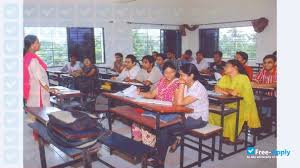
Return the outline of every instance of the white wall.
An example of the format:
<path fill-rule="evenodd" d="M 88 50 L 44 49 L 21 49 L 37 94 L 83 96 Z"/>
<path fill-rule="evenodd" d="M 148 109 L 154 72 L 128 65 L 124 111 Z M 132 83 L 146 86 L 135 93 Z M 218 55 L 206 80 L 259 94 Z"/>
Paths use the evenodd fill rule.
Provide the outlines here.
<path fill-rule="evenodd" d="M 104 27 L 105 41 L 106 65 L 110 65 L 113 60 L 113 54 L 116 52 L 121 52 L 125 54 L 132 53 L 132 44 L 131 29 L 136 27 L 145 28 L 160 28 L 179 29 L 175 26 L 158 26 L 136 25 L 130 25 L 126 23 L 127 21 L 153 23 L 178 24 L 188 23 L 189 24 L 202 24 L 216 22 L 232 21 L 250 19 L 255 19 L 261 17 L 265 17 L 269 19 L 269 25 L 263 32 L 258 35 L 257 44 L 257 48 L 258 62 L 263 56 L 276 50 L 276 0 L 184 0 L 139 0 L 127 4 L 113 3 L 109 0 L 43 0 L 39 1 L 35 0 L 24 0 L 24 26 L 81 26 L 86 27 L 90 26 L 97 27 Z M 199 48 L 198 30 L 191 32 L 187 31 L 187 36 L 183 37 L 182 50 L 191 49 L 196 52 Z M 246 25 L 251 23 L 241 23 Z M 113 23 L 108 22 L 113 21 Z"/>
<path fill-rule="evenodd" d="M 186 13 L 185 18 L 185 22 L 191 24 L 198 24 L 215 23 L 233 21 L 247 20 L 256 19 L 261 17 L 265 17 L 269 20 L 269 24 L 262 33 L 258 33 L 257 38 L 257 44 L 256 48 L 257 52 L 257 58 L 256 62 L 261 62 L 263 57 L 267 54 L 269 54 L 276 50 L 277 46 L 276 45 L 276 0 L 214 0 L 189 0 L 190 4 L 192 4 L 190 11 Z M 200 31 L 196 30 L 192 32 L 188 32 L 186 37 L 183 38 L 183 50 L 184 50 L 189 48 L 196 52 L 199 48 L 199 32 Z M 251 25 L 251 22 L 241 22 L 243 23 L 223 24 L 218 24 L 206 26 L 200 26 L 203 28 L 221 27 L 240 26 L 247 26 Z M 250 62 L 251 65 L 256 63 Z"/>

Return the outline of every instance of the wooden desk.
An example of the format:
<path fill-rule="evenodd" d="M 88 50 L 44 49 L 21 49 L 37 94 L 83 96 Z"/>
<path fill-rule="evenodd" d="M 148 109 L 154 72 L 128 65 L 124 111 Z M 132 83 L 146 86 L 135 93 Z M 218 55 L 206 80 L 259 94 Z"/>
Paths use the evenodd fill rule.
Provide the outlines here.
<path fill-rule="evenodd" d="M 85 95 L 86 94 L 82 93 L 78 90 L 74 90 L 61 86 L 52 86 L 49 88 L 54 88 L 59 90 L 62 92 L 52 93 L 51 92 L 51 96 L 55 96 L 56 98 L 56 102 L 54 104 L 58 105 L 57 106 L 62 108 L 64 104 L 64 100 L 66 99 L 75 98 L 80 98 L 80 104 L 83 105 L 83 98 Z"/>
<path fill-rule="evenodd" d="M 208 96 L 210 105 L 209 104 L 209 109 L 210 113 L 214 113 L 220 115 L 221 117 L 221 127 L 224 128 L 224 122 L 225 116 L 229 115 L 233 113 L 236 113 L 235 132 L 235 141 L 237 140 L 238 136 L 239 117 L 240 115 L 240 101 L 244 98 L 235 96 L 217 95 L 213 95 L 209 94 Z M 222 136 L 220 136 L 219 148 L 220 150 L 219 155 L 219 159 L 223 159 L 227 157 L 231 156 L 241 151 L 245 150 L 248 146 L 248 127 L 246 127 L 245 139 L 245 143 L 243 148 L 239 149 L 237 148 L 237 144 L 234 144 L 233 152 L 227 153 L 222 152 L 222 147 L 223 143 L 222 138 L 223 140 L 223 133 L 222 131 Z M 230 104 L 231 103 L 236 103 L 236 108 L 226 108 L 226 104 Z"/>
<path fill-rule="evenodd" d="M 63 74 L 67 74 L 67 72 L 63 72 L 58 70 L 48 70 L 46 71 L 49 79 L 49 83 L 53 85 L 60 85 L 62 78 L 61 80 L 61 75 Z M 59 84 L 55 84 L 51 83 L 51 80 L 57 81 L 58 83 Z"/>
<path fill-rule="evenodd" d="M 148 103 L 144 103 L 136 102 L 133 98 L 129 98 L 115 95 L 111 93 L 103 93 L 104 96 L 108 97 L 109 101 L 109 109 L 107 115 L 108 117 L 109 129 L 112 130 L 111 119 L 111 113 L 114 113 L 126 119 L 134 122 L 138 122 L 140 124 L 153 130 L 154 130 L 154 134 L 156 135 L 157 142 L 159 142 L 158 138 L 159 140 L 160 129 L 165 126 L 168 126 L 179 123 L 184 124 L 185 120 L 185 114 L 193 112 L 193 110 L 189 108 L 182 106 L 169 106 L 157 105 Z M 157 113 L 155 120 L 156 121 L 148 121 L 142 121 L 144 120 L 148 120 L 144 117 L 143 117 L 132 110 L 126 110 L 123 114 L 122 109 L 116 110 L 115 108 L 111 108 L 111 99 L 121 102 L 132 105 L 136 107 L 142 108 Z M 170 114 L 172 113 L 176 113 L 181 115 L 181 118 L 177 121 L 171 124 L 166 125 L 162 125 L 161 121 L 160 120 L 160 115 L 163 114 Z M 182 168 L 183 166 L 183 148 L 184 140 L 183 138 L 184 134 L 181 135 L 182 140 L 181 147 L 180 164 Z M 158 150 L 159 144 L 157 143 L 156 142 L 155 149 Z M 137 117 L 132 117 L 135 115 Z M 131 113 L 132 115 L 129 114 Z"/>
<path fill-rule="evenodd" d="M 48 121 L 49 120 L 48 115 L 49 114 L 53 112 L 61 111 L 63 110 L 55 107 L 41 107 L 43 108 L 37 107 L 25 107 L 25 112 L 29 113 L 34 116 L 35 116 L 38 121 L 46 125 L 46 124 Z"/>

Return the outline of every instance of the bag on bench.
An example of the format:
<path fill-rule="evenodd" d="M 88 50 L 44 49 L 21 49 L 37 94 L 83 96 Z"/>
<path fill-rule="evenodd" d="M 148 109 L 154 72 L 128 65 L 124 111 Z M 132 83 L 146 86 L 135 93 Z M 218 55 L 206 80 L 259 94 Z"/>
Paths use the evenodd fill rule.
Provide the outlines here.
<path fill-rule="evenodd" d="M 48 114 L 49 118 L 47 125 L 47 131 L 49 136 L 53 141 L 59 145 L 66 147 L 84 148 L 92 146 L 96 143 L 98 138 L 102 136 L 106 136 L 109 131 L 102 127 L 102 125 L 98 122 L 98 118 L 95 116 L 84 112 L 78 111 L 59 111 Z"/>

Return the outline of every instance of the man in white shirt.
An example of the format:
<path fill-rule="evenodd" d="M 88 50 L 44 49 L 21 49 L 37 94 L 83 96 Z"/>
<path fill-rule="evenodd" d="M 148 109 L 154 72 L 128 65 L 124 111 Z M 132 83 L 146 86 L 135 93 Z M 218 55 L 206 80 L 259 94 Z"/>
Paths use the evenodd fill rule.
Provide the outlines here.
<path fill-rule="evenodd" d="M 207 69 L 209 66 L 208 62 L 205 60 L 204 53 L 202 51 L 198 51 L 196 54 L 196 59 L 192 62 L 197 68 L 199 72 L 203 72 L 202 71 Z"/>
<path fill-rule="evenodd" d="M 143 84 L 148 86 L 156 84 L 163 76 L 158 67 L 154 66 L 155 61 L 153 57 L 149 55 L 145 56 L 144 56 L 142 60 L 143 64 L 143 69 L 141 69 L 136 78 L 136 81 L 139 82 L 143 83 Z"/>
<path fill-rule="evenodd" d="M 82 67 L 82 65 L 80 61 L 77 61 L 77 57 L 73 55 L 72 57 L 71 55 L 70 62 L 69 62 L 60 70 L 63 72 L 72 73 L 81 69 Z"/>
<path fill-rule="evenodd" d="M 116 80 L 129 82 L 135 79 L 138 74 L 140 70 L 140 65 L 139 65 L 137 60 L 135 56 L 131 54 L 130 54 L 126 56 L 125 61 L 125 67 L 119 75 L 118 77 L 114 77 L 111 79 Z"/>

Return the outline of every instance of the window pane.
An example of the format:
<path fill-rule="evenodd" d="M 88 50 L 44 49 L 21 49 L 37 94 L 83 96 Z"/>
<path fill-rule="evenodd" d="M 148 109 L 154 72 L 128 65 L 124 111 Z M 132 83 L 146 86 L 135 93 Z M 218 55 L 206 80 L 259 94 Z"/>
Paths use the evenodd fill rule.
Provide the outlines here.
<path fill-rule="evenodd" d="M 104 43 L 103 28 L 94 28 L 94 32 L 95 46 L 95 53 L 96 61 L 97 65 L 99 63 L 105 63 L 104 50 Z"/>
<path fill-rule="evenodd" d="M 65 64 L 68 60 L 67 41 L 67 35 L 66 28 L 62 27 L 25 27 L 24 30 L 24 34 L 25 36 L 29 34 L 35 35 L 38 37 L 41 44 L 41 48 L 40 49 L 37 53 L 46 63 L 49 66 L 61 66 Z"/>
<path fill-rule="evenodd" d="M 223 52 L 223 57 L 229 59 L 234 58 L 236 51 L 243 51 L 247 53 L 249 55 L 249 59 L 255 60 L 256 58 L 256 33 L 251 25 L 247 27 L 243 27 L 225 28 L 220 28 L 219 31 L 219 50 Z"/>
<path fill-rule="evenodd" d="M 161 46 L 160 35 L 160 29 L 134 29 L 132 30 L 133 40 L 133 44 L 134 54 L 139 60 L 145 55 L 151 55 L 153 51 L 161 52 L 160 50 Z"/>

